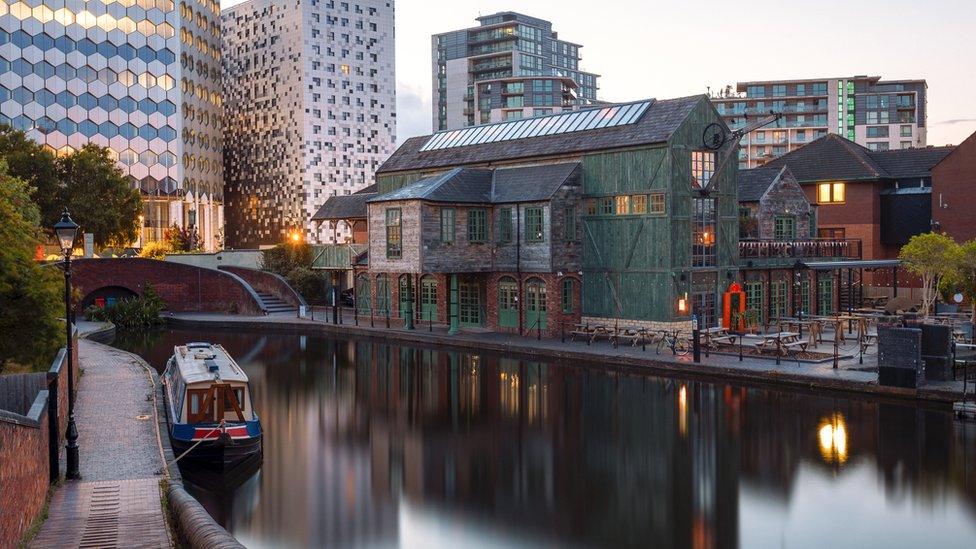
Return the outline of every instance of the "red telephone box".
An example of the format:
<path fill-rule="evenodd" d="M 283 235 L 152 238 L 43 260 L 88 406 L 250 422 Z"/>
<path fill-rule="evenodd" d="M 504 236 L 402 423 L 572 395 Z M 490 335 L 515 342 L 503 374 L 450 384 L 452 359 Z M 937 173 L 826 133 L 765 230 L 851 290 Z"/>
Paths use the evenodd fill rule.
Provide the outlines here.
<path fill-rule="evenodd" d="M 743 331 L 745 327 L 744 313 L 746 310 L 746 296 L 742 288 L 737 282 L 733 282 L 724 294 L 723 305 L 723 327 L 727 329 L 733 329 L 737 331 Z M 732 312 L 738 313 L 735 326 L 732 326 Z"/>

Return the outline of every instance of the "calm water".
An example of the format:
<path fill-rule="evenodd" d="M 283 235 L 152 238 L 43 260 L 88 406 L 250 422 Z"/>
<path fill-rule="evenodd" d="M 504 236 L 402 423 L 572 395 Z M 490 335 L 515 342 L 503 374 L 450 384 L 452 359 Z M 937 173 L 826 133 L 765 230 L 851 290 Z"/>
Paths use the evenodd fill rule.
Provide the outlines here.
<path fill-rule="evenodd" d="M 513 547 L 594 546 L 617 547 L 976 547 L 976 428 L 955 423 L 948 411 L 883 401 L 841 398 L 603 371 L 578 364 L 557 364 L 389 345 L 368 341 L 221 331 L 164 331 L 141 339 L 116 342 L 162 368 L 175 343 L 204 340 L 222 343 L 247 371 L 266 435 L 263 467 L 239 487 L 213 491 L 193 489 L 215 517 L 249 547 Z"/>

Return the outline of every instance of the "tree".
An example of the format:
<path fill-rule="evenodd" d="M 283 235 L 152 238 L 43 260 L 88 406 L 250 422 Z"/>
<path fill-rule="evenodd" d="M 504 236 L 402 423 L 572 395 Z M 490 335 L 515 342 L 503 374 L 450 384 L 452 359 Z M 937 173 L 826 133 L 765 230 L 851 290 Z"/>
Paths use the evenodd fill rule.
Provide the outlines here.
<path fill-rule="evenodd" d="M 970 319 L 976 324 L 976 238 L 957 246 L 951 251 L 950 260 L 951 277 L 953 282 L 973 308 Z"/>
<path fill-rule="evenodd" d="M 25 133 L 5 125 L 0 125 L 0 156 L 6 159 L 9 175 L 21 180 L 31 187 L 32 198 L 39 208 L 40 216 L 40 226 L 44 228 L 50 227 L 59 220 L 64 207 L 53 153 L 25 135 Z"/>
<path fill-rule="evenodd" d="M 928 316 L 935 301 L 937 287 L 944 276 L 951 275 L 951 258 L 957 245 L 951 238 L 943 234 L 935 233 L 927 233 L 913 236 L 907 244 L 903 246 L 898 257 L 903 261 L 907 269 L 921 278 L 922 283 L 923 315 Z"/>
<path fill-rule="evenodd" d="M 40 211 L 30 198 L 33 189 L 23 181 L 9 175 L 5 161 L 0 158 L 0 335 L 0 372 L 12 363 L 41 370 L 49 364 L 63 340 L 63 325 L 58 318 L 63 308 L 60 271 L 51 267 L 43 267 L 34 260 L 34 251 L 41 235 L 39 225 Z"/>
<path fill-rule="evenodd" d="M 124 246 L 137 239 L 138 215 L 142 212 L 141 196 L 138 190 L 132 189 L 106 148 L 88 144 L 79 150 L 56 160 L 57 175 L 61 185 L 62 203 L 70 210 L 72 218 L 80 225 L 81 231 L 93 233 L 95 247 L 102 248 L 109 245 Z"/>
<path fill-rule="evenodd" d="M 201 241 L 198 231 L 193 227 L 181 227 L 175 223 L 165 232 L 164 239 L 170 250 L 174 252 L 187 252 L 201 249 Z"/>

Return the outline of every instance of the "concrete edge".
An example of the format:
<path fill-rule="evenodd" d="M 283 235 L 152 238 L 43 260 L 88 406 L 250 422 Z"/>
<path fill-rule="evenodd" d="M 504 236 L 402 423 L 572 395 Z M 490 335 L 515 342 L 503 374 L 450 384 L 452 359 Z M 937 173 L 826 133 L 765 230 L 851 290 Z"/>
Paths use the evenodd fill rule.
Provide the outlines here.
<path fill-rule="evenodd" d="M 605 369 L 668 375 L 694 379 L 731 381 L 767 387 L 886 397 L 951 405 L 960 398 L 955 392 L 935 389 L 910 389 L 882 386 L 875 383 L 817 377 L 777 370 L 770 372 L 758 373 L 720 366 L 663 360 L 658 358 L 613 357 L 613 363 L 605 362 L 597 367 Z M 258 318 L 252 320 L 223 318 L 219 320 L 169 318 L 165 319 L 170 326 L 192 328 L 245 328 L 294 333 L 314 333 L 347 335 L 383 341 L 401 341 L 416 345 L 430 344 L 461 350 L 493 351 L 512 356 L 537 359 L 583 361 L 585 365 L 597 363 L 602 358 L 591 353 L 570 350 L 555 351 L 523 345 L 470 340 L 463 337 L 434 334 L 420 330 L 405 332 L 397 330 L 384 331 L 348 325 L 337 325 L 306 321 L 268 321 Z"/>

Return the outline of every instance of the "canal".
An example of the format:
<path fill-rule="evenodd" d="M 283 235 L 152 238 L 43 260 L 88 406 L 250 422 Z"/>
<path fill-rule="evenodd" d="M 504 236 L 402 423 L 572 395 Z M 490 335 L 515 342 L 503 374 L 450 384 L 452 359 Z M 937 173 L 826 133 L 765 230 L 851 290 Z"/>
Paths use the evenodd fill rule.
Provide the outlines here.
<path fill-rule="evenodd" d="M 361 340 L 234 331 L 164 330 L 137 337 L 120 337 L 115 345 L 137 353 L 161 371 L 175 344 L 201 340 L 222 343 L 247 372 L 266 436 L 261 469 L 237 486 L 188 487 L 218 520 L 248 547 L 661 547 L 665 548 L 756 547 L 976 547 L 976 426 L 957 423 L 946 409 L 901 402 L 805 393 L 610 371 L 599 365 L 551 363 Z"/>

